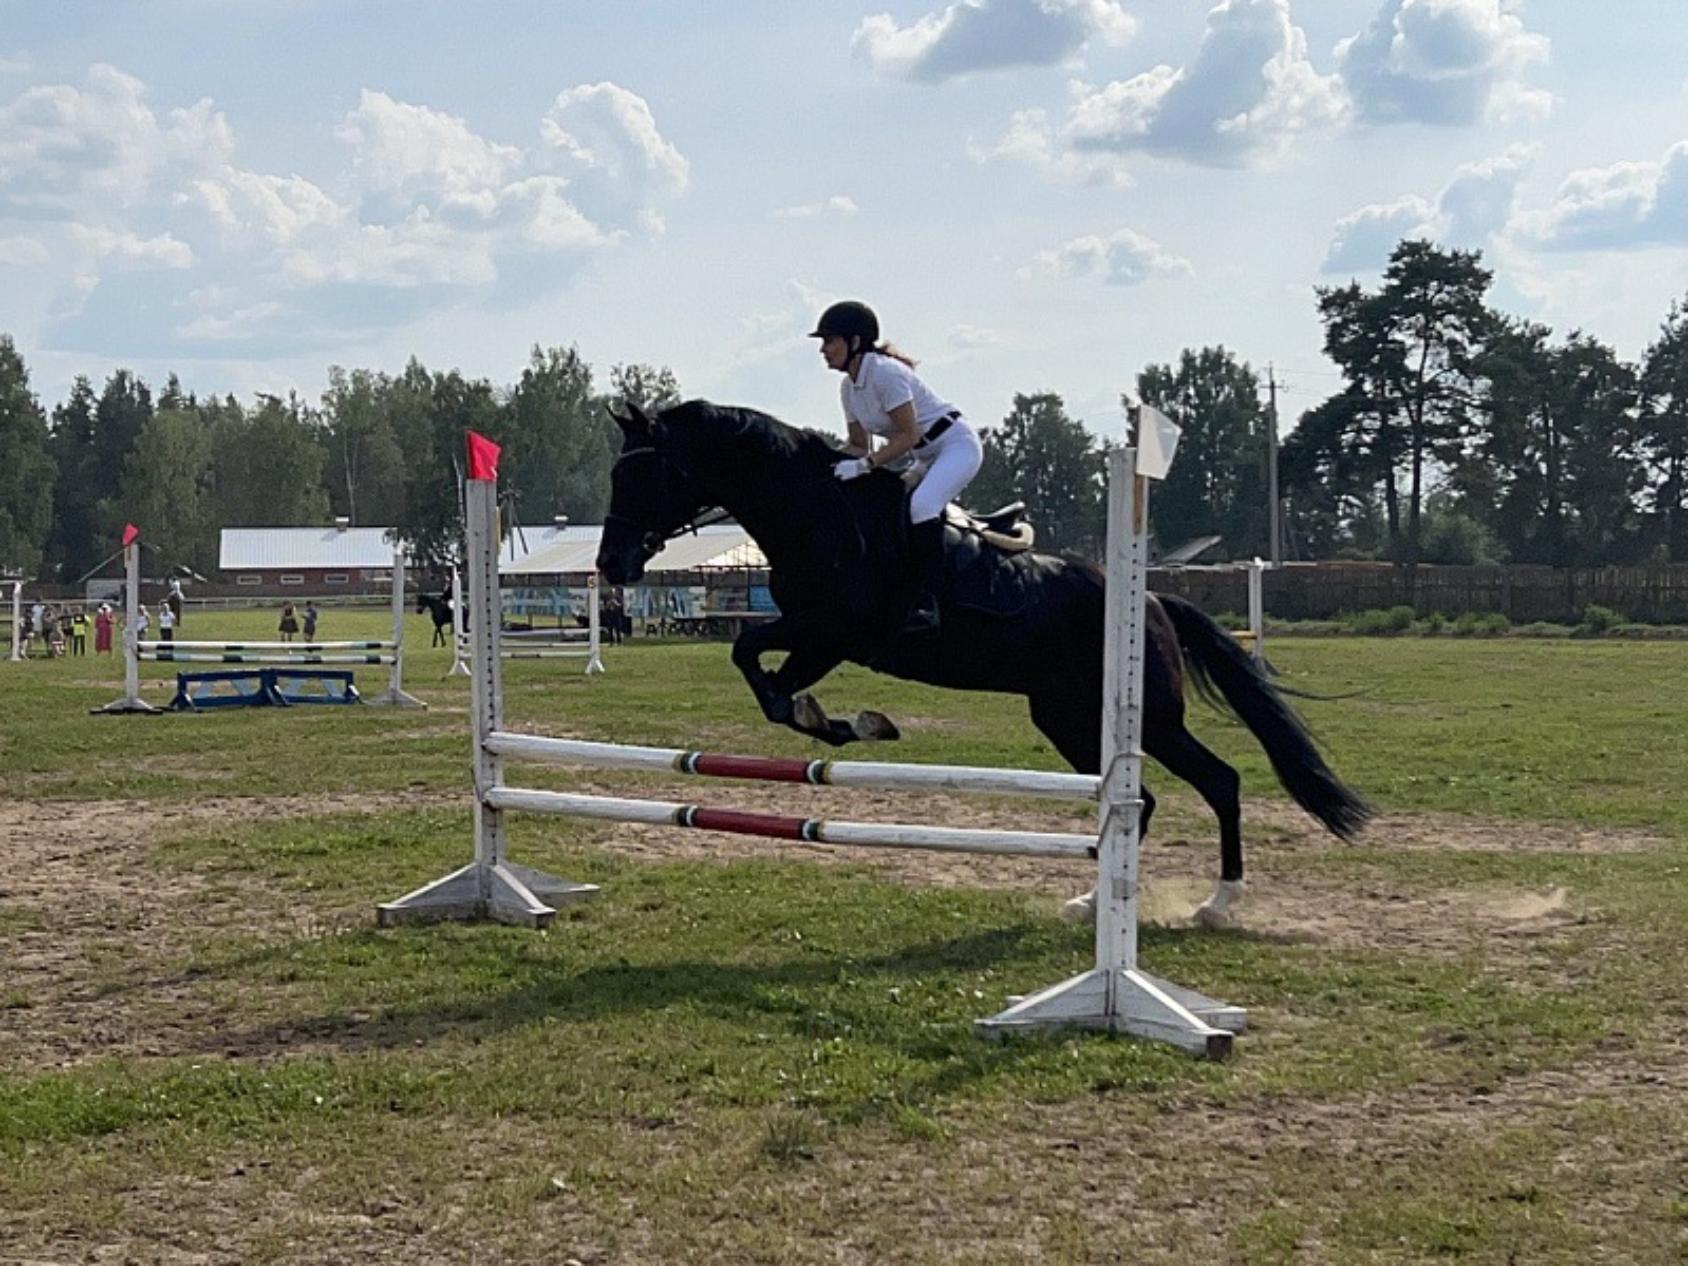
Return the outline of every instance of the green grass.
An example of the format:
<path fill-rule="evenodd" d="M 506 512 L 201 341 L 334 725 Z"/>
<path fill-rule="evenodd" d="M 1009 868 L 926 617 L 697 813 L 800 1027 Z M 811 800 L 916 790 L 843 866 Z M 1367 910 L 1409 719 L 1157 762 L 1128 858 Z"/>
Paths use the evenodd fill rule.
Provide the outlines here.
<path fill-rule="evenodd" d="M 1682 696 L 1688 647 L 1674 643 L 1279 639 L 1270 654 L 1296 688 L 1361 696 L 1302 705 L 1341 774 L 1388 812 L 1509 820 L 1525 848 L 1483 851 L 1398 845 L 1385 829 L 1357 848 L 1254 842 L 1278 889 L 1343 908 L 1344 894 L 1470 902 L 1564 888 L 1573 916 L 1547 936 L 1470 919 L 1439 937 L 1331 940 L 1293 928 L 1224 932 L 1145 927 L 1143 959 L 1171 979 L 1249 1004 L 1255 1027 L 1228 1065 L 1196 1064 L 1161 1046 L 1080 1035 L 985 1045 L 972 1020 L 1089 964 L 1090 932 L 1051 920 L 1049 899 L 1015 887 L 934 887 L 779 855 L 743 862 L 629 860 L 605 825 L 515 819 L 511 851 L 524 862 L 605 887 L 542 934 L 488 925 L 375 930 L 372 906 L 468 859 L 466 686 L 443 651 L 412 650 L 406 678 L 429 712 L 310 708 L 153 717 L 87 716 L 117 692 L 112 662 L 0 664 L 0 777 L 6 797 L 45 801 L 139 799 L 138 823 L 205 797 L 297 797 L 161 826 L 147 848 L 88 852 L 106 914 L 28 837 L 0 840 L 0 960 L 37 964 L 0 985 L 0 1241 L 29 1257 L 78 1257 L 113 1243 L 141 1258 L 203 1252 L 213 1260 L 792 1261 L 1216 1260 L 1259 1262 L 1679 1260 L 1688 1222 L 1671 1164 L 1688 1119 L 1688 1083 L 1625 1078 L 1680 1057 L 1688 847 Z M 609 652 L 609 676 L 587 681 L 573 662 L 507 665 L 506 723 L 513 727 L 631 742 L 782 754 L 811 749 L 761 720 L 720 645 L 636 645 Z M 876 706 L 904 724 L 896 759 L 1061 767 L 1012 698 L 946 694 L 845 669 L 820 691 L 836 712 Z M 1194 728 L 1242 772 L 1247 799 L 1278 797 L 1262 754 L 1235 724 L 1196 711 Z M 1212 829 L 1191 795 L 1151 769 L 1172 830 L 1204 842 Z M 1543 849 L 1530 837 L 1543 828 L 1634 834 L 1620 851 Z M 196 619 L 193 638 L 267 635 L 268 614 Z M 382 616 L 334 612 L 323 637 L 380 636 Z M 312 814 L 312 796 L 371 797 L 367 813 Z M 597 773 L 593 778 L 645 792 L 662 779 Z"/>

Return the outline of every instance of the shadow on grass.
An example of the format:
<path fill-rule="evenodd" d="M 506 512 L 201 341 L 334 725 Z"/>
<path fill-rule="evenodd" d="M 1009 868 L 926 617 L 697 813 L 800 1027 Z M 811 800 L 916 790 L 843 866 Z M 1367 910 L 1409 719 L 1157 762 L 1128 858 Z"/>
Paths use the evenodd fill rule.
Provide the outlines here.
<path fill-rule="evenodd" d="M 817 1036 L 816 1015 L 826 1013 L 825 1027 L 852 1026 L 857 1033 L 885 1033 L 889 1017 L 907 1021 L 907 1012 L 886 1011 L 882 991 L 871 1002 L 851 998 L 857 981 L 888 978 L 908 982 L 925 975 L 984 972 L 1025 955 L 1031 928 L 1008 927 L 973 933 L 958 939 L 932 940 L 876 955 L 827 954 L 755 964 L 684 960 L 599 962 L 579 967 L 555 958 L 514 954 L 498 977 L 485 980 L 496 991 L 465 997 L 460 976 L 487 966 L 486 948 L 458 941 L 452 948 L 466 951 L 459 962 L 440 962 L 440 976 L 459 978 L 445 987 L 453 995 L 383 1009 L 377 1000 L 312 1016 L 295 1016 L 246 1031 L 208 1036 L 189 1050 L 281 1051 L 301 1041 L 359 1049 L 409 1046 L 447 1037 L 483 1038 L 542 1023 L 594 1024 L 636 1014 L 681 1011 L 689 1019 L 738 1021 L 749 1028 L 782 1018 L 794 1036 Z M 252 970 L 289 964 L 297 948 L 286 944 L 261 949 L 188 974 L 202 982 L 212 975 L 240 978 Z M 395 937 L 371 937 L 409 959 L 414 947 L 409 943 L 428 930 L 412 930 Z"/>
<path fill-rule="evenodd" d="M 1088 945 L 1089 934 L 1055 924 L 987 928 L 954 938 L 932 938 L 869 955 L 795 948 L 779 961 L 756 963 L 621 957 L 578 964 L 478 932 L 443 944 L 435 928 L 353 937 L 365 996 L 329 1012 L 290 1016 L 255 1028 L 205 1035 L 190 1051 L 282 1052 L 301 1043 L 356 1049 L 411 1047 L 447 1038 L 480 1039 L 539 1024 L 599 1025 L 626 1017 L 674 1012 L 686 1023 L 723 1021 L 754 1031 L 776 1021 L 793 1037 L 814 1038 L 847 1032 L 908 1054 L 919 1053 L 921 1021 L 962 1024 L 1005 1005 L 1000 997 L 973 997 L 973 983 L 982 975 L 1011 983 L 1017 992 L 1032 992 L 1090 966 L 1070 951 Z M 282 942 L 183 973 L 183 982 L 227 979 L 232 984 L 295 967 L 298 945 Z M 383 974 L 397 972 L 393 984 L 410 991 L 413 966 L 429 972 L 440 982 L 425 1000 L 385 1007 L 378 995 Z M 1145 932 L 1145 946 L 1166 950 L 1211 936 L 1194 929 L 1156 929 Z"/>

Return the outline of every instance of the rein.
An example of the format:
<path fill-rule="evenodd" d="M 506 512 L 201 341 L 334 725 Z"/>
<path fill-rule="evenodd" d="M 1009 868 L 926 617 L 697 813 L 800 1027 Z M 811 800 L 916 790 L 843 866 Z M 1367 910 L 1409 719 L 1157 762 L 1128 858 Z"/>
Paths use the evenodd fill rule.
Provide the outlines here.
<path fill-rule="evenodd" d="M 605 522 L 618 521 L 628 525 L 639 533 L 643 542 L 650 547 L 654 541 L 653 555 L 664 544 L 689 532 L 695 536 L 702 527 L 713 525 L 731 519 L 731 514 L 719 507 L 706 507 L 676 528 L 666 531 L 650 527 L 627 516 L 610 511 L 605 513 Z M 615 467 L 633 457 L 652 456 L 667 470 L 673 463 L 671 458 L 653 445 L 625 451 L 616 459 Z"/>

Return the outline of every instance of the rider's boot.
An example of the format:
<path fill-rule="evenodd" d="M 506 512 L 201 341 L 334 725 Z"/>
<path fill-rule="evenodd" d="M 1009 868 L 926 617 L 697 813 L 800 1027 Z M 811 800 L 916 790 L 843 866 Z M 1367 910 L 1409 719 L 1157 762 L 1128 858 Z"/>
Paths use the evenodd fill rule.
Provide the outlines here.
<path fill-rule="evenodd" d="M 904 635 L 929 636 L 939 633 L 941 625 L 939 598 L 944 579 L 944 519 L 940 516 L 909 527 L 907 543 L 907 580 L 914 596 L 906 616 L 903 631 Z"/>

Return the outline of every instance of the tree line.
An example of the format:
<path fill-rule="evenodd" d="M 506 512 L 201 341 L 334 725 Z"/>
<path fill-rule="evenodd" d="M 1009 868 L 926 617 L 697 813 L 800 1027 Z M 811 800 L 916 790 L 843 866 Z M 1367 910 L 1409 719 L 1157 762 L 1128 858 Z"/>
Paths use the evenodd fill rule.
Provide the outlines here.
<path fill-rule="evenodd" d="M 1341 387 L 1300 416 L 1282 444 L 1280 472 L 1289 557 L 1379 558 L 1400 562 L 1531 562 L 1566 566 L 1688 559 L 1688 302 L 1673 304 L 1657 339 L 1634 365 L 1583 330 L 1564 336 L 1493 309 L 1482 255 L 1409 239 L 1398 244 L 1376 288 L 1354 282 L 1315 290 L 1326 353 L 1340 370 Z M 139 522 L 162 559 L 208 574 L 216 568 L 221 527 L 325 524 L 332 518 L 395 528 L 425 561 L 450 559 L 461 530 L 458 499 L 462 431 L 479 429 L 504 445 L 503 478 L 527 520 L 602 521 L 618 437 L 606 409 L 619 401 L 656 409 L 680 399 L 679 383 L 667 367 L 614 365 L 604 389 L 575 349 L 534 347 L 518 382 L 506 386 L 409 362 L 400 374 L 332 367 L 321 399 L 195 397 L 172 374 L 157 395 L 132 372 L 117 369 L 98 391 L 83 377 L 49 413 L 32 394 L 23 358 L 7 335 L 0 341 L 0 569 L 71 583 L 108 556 L 123 521 Z M 1163 548 L 1213 534 L 1232 558 L 1268 553 L 1268 433 L 1274 423 L 1257 371 L 1224 346 L 1183 350 L 1176 363 L 1146 365 L 1122 400 L 1155 403 L 1184 428 L 1178 461 L 1151 501 L 1152 529 Z M 967 495 L 975 509 L 1026 500 L 1043 548 L 1097 555 L 1104 535 L 1106 442 L 1070 415 L 1058 393 L 1017 394 L 1007 415 L 983 428 L 984 465 Z"/>
<path fill-rule="evenodd" d="M 0 476 L 0 571 L 72 584 L 110 556 L 124 522 L 138 523 L 158 559 L 208 576 L 217 569 L 221 528 L 327 524 L 333 519 L 394 528 L 425 563 L 452 560 L 462 531 L 459 498 L 463 432 L 473 428 L 502 444 L 501 485 L 516 497 L 516 514 L 528 521 L 601 522 L 608 505 L 610 472 L 621 438 L 608 409 L 632 403 L 653 411 L 680 400 L 679 383 L 667 367 L 616 365 L 602 391 L 591 367 L 573 348 L 534 348 L 518 382 L 508 386 L 426 368 L 414 358 L 399 375 L 333 367 L 319 401 L 260 394 L 250 405 L 229 396 L 199 398 L 171 374 L 159 393 L 128 369 L 114 371 L 98 391 L 86 377 L 77 377 L 66 400 L 46 411 L 30 390 L 27 366 L 11 338 L 0 334 L 0 450 L 9 457 Z M 985 432 L 986 463 L 974 498 L 1030 501 L 1045 545 L 1082 551 L 1099 547 L 1105 510 L 1099 442 L 1066 412 L 1059 396 L 1018 396 L 1007 419 Z"/>
<path fill-rule="evenodd" d="M 0 450 L 9 455 L 0 478 L 0 569 L 71 584 L 110 555 L 123 522 L 137 522 L 160 560 L 208 575 L 217 569 L 221 528 L 326 524 L 334 519 L 393 528 L 425 560 L 448 561 L 462 532 L 458 497 L 463 431 L 476 428 L 503 444 L 502 481 L 518 494 L 517 513 L 599 523 L 608 504 L 610 468 L 619 437 L 605 410 L 614 401 L 659 408 L 680 398 L 672 372 L 638 363 L 613 367 L 607 392 L 597 389 L 592 369 L 574 349 L 534 347 L 518 382 L 508 387 L 450 372 L 432 372 L 413 358 L 399 375 L 334 367 L 319 402 L 262 394 L 249 406 L 231 396 L 198 398 L 172 374 L 158 394 L 129 370 L 116 370 L 98 391 L 82 376 L 49 415 L 29 390 L 27 369 L 11 338 L 0 334 Z"/>

